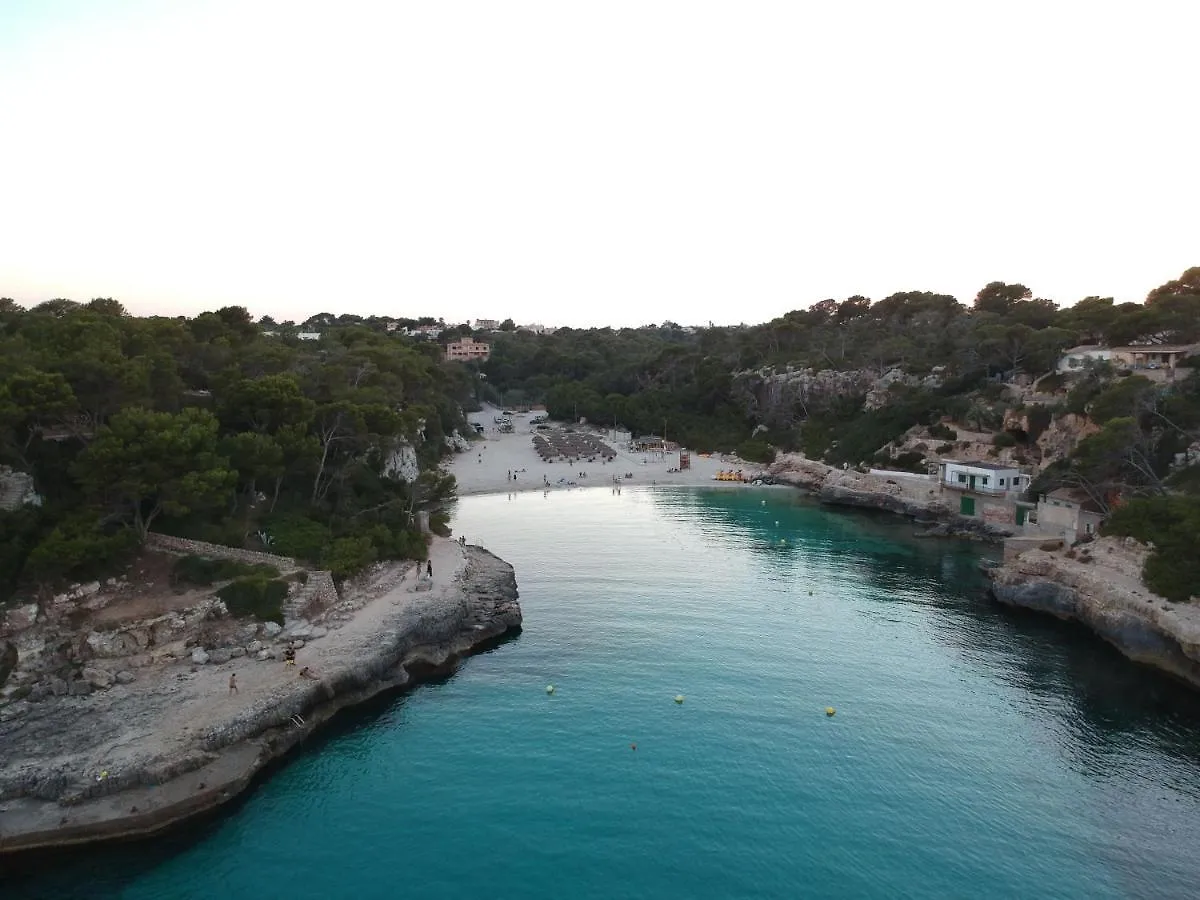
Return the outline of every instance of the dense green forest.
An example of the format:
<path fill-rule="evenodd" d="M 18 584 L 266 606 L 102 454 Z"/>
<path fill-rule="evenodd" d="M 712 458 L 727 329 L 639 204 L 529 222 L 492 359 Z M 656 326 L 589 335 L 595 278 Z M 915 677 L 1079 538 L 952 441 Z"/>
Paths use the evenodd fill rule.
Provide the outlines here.
<path fill-rule="evenodd" d="M 776 451 L 797 449 L 830 463 L 903 465 L 924 471 L 924 458 L 897 459 L 879 451 L 915 425 L 927 426 L 931 438 L 951 439 L 953 432 L 941 423 L 947 418 L 995 435 L 996 448 L 1012 447 L 1038 461 L 1036 439 L 1059 415 L 1087 414 L 1101 431 L 1081 442 L 1069 458 L 1053 462 L 1036 482 L 1035 492 L 1066 485 L 1086 491 L 1105 512 L 1121 506 L 1107 526 L 1109 533 L 1131 534 L 1161 547 L 1146 575 L 1155 589 L 1175 599 L 1200 594 L 1200 529 L 1196 528 L 1200 470 L 1186 455 L 1200 440 L 1200 376 L 1163 386 L 1102 364 L 1069 379 L 1052 373 L 1062 350 L 1072 345 L 1189 344 L 1200 341 L 1200 268 L 1191 268 L 1179 278 L 1150 290 L 1144 303 L 1115 303 L 1111 298 L 1089 297 L 1063 310 L 1019 284 L 989 283 L 968 306 L 948 295 L 905 291 L 874 302 L 860 296 L 827 300 L 761 325 L 691 329 L 671 323 L 635 329 L 562 329 L 549 336 L 515 333 L 491 334 L 493 353 L 482 369 L 485 397 L 508 405 L 542 400 L 553 417 L 623 425 L 638 433 L 663 431 L 694 449 L 736 451 L 745 459 L 768 461 Z M 783 404 L 763 402 L 767 374 L 799 370 L 860 371 L 864 378 L 807 399 L 802 392 Z M 870 380 L 897 370 L 910 377 L 890 383 L 886 402 L 872 408 L 865 403 Z M 1035 380 L 1046 402 L 1024 409 L 1007 385 Z M 1006 411 L 1024 412 L 1029 428 L 1003 432 Z"/>
<path fill-rule="evenodd" d="M 946 419 L 995 433 L 995 445 L 1036 455 L 1036 439 L 1059 415 L 1085 414 L 1100 430 L 1042 472 L 1036 490 L 1067 484 L 1085 490 L 1114 514 L 1107 528 L 1170 547 L 1175 561 L 1154 583 L 1171 597 L 1200 593 L 1200 533 L 1194 528 L 1200 468 L 1186 464 L 1200 437 L 1200 377 L 1157 386 L 1133 373 L 1100 365 L 1067 379 L 1051 373 L 1062 348 L 1076 344 L 1184 344 L 1200 340 L 1200 268 L 1193 268 L 1132 304 L 1091 296 L 1063 310 L 1019 284 L 989 283 L 968 306 L 945 294 L 904 291 L 874 302 L 860 296 L 822 302 L 763 324 L 731 327 L 564 328 L 546 335 L 525 334 L 506 319 L 499 332 L 483 334 L 494 350 L 484 365 L 444 363 L 440 345 L 402 336 L 404 326 L 441 324 L 440 344 L 472 332 L 468 324 L 323 313 L 303 323 L 257 320 L 237 306 L 190 318 L 132 318 L 114 300 L 51 301 L 29 310 L 0 299 L 0 463 L 31 474 L 44 503 L 0 515 L 0 596 L 104 572 L 136 550 L 149 529 L 294 555 L 347 576 L 376 559 L 424 555 L 415 515 L 451 497 L 454 483 L 433 468 L 451 431 L 463 428 L 462 412 L 482 399 L 509 405 L 544 402 L 552 416 L 660 433 L 700 450 L 734 450 L 747 459 L 768 461 L 776 451 L 796 449 L 833 464 L 885 463 L 921 468 L 925 461 L 878 455 L 916 424 L 936 440 L 952 440 Z M 1010 386 L 1036 379 L 1041 404 L 1021 409 Z M 424 474 L 401 478 L 396 463 L 398 451 L 418 458 Z M 815 388 L 772 395 L 773 385 L 796 374 Z M 1016 401 L 1028 428 L 1001 431 Z M 298 333 L 317 330 L 320 341 L 301 340 Z"/>
<path fill-rule="evenodd" d="M 969 307 L 948 295 L 926 292 L 901 292 L 873 303 L 862 296 L 821 302 L 761 325 L 691 329 L 671 323 L 635 329 L 561 329 L 551 335 L 504 332 L 490 336 L 494 352 L 482 369 L 485 396 L 499 403 L 545 402 L 553 416 L 568 419 L 578 416 L 602 424 L 620 423 L 638 433 L 659 432 L 665 427 L 687 445 L 704 450 L 749 450 L 752 457 L 762 453 L 762 439 L 746 446 L 755 432 L 780 449 L 799 449 L 834 462 L 859 463 L 913 424 L 933 423 L 945 415 L 975 419 L 981 427 L 1000 427 L 1000 383 L 1022 373 L 1035 377 L 1051 372 L 1062 348 L 1078 343 L 1189 343 L 1200 339 L 1200 271 L 1199 267 L 1150 292 L 1146 302 L 1115 304 L 1111 298 L 1088 297 L 1066 310 L 1033 295 L 1027 287 L 996 282 L 984 286 Z M 916 377 L 938 373 L 929 387 L 896 385 L 887 410 L 864 411 L 865 387 L 826 398 L 826 402 L 764 411 L 754 392 L 753 373 L 766 369 L 859 370 L 881 376 L 896 368 Z"/>
<path fill-rule="evenodd" d="M 453 494 L 453 483 L 433 469 L 451 431 L 462 426 L 462 405 L 472 400 L 472 378 L 460 367 L 445 364 L 439 349 L 353 323 L 330 330 L 321 342 L 266 335 L 243 308 L 231 307 L 187 319 L 131 317 L 114 301 L 102 298 L 83 305 L 56 299 L 24 312 L 13 301 L 0 301 L 0 463 L 31 475 L 44 504 L 0 514 L 0 595 L 103 574 L 134 551 L 149 529 L 297 556 L 346 576 L 378 558 L 422 557 L 426 550 L 414 515 Z M 406 446 L 419 459 L 424 474 L 407 482 L 395 472 L 395 454 Z"/>

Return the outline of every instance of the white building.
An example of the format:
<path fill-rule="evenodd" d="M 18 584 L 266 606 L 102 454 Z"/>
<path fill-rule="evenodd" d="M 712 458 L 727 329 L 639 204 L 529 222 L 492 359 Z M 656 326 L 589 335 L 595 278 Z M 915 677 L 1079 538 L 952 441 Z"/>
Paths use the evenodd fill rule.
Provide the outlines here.
<path fill-rule="evenodd" d="M 1113 357 L 1113 349 L 1094 345 L 1084 345 L 1075 347 L 1064 351 L 1059 360 L 1056 368 L 1059 373 L 1066 373 L 1078 371 L 1084 369 L 1089 362 L 1111 361 Z"/>
<path fill-rule="evenodd" d="M 961 462 L 943 459 L 939 464 L 938 480 L 942 489 L 960 492 L 959 513 L 965 516 L 979 516 L 998 522 L 1011 523 L 1016 515 L 1014 507 L 1017 494 L 1027 489 L 1030 483 L 1030 476 L 1023 474 L 1019 468 L 1010 465 L 979 461 Z M 996 502 L 984 502 L 994 498 Z"/>
<path fill-rule="evenodd" d="M 483 330 L 492 331 L 499 330 L 500 326 L 499 320 L 487 319 L 475 319 L 475 330 Z"/>
<path fill-rule="evenodd" d="M 1029 486 L 1029 476 L 1023 474 L 1019 468 L 1011 465 L 979 461 L 961 462 L 944 459 L 939 465 L 939 479 L 944 487 L 984 494 L 1001 495 L 1015 491 L 1023 491 Z"/>
<path fill-rule="evenodd" d="M 297 338 L 301 340 L 315 341 L 321 338 L 321 332 L 297 332 Z"/>
<path fill-rule="evenodd" d="M 408 336 L 413 337 L 418 337 L 431 340 L 435 340 L 439 337 L 443 330 L 440 326 L 430 325 L 422 325 L 412 328 L 406 328 L 403 333 Z"/>

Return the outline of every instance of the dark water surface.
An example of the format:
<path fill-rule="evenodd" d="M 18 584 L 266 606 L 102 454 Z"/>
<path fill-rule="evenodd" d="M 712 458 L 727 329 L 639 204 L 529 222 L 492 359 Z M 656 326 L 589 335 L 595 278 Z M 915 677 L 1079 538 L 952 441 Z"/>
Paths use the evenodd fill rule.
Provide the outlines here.
<path fill-rule="evenodd" d="M 599 490 L 470 498 L 460 501 L 454 528 L 515 564 L 527 626 L 519 637 L 467 662 L 455 675 L 344 716 L 327 734 L 277 769 L 232 811 L 164 840 L 57 857 L 38 874 L 0 882 L 0 898 L 417 898 L 1174 897 L 1200 897 L 1200 701 L 1183 688 L 1127 661 L 1079 628 L 998 608 L 986 598 L 974 544 L 913 539 L 900 520 L 824 510 L 785 490 Z"/>

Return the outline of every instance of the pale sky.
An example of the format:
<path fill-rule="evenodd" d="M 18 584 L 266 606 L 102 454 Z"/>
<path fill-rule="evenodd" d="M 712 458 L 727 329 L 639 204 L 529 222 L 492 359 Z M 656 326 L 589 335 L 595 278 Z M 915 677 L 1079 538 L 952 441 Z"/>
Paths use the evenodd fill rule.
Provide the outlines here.
<path fill-rule="evenodd" d="M 1196 36 L 1200 5 L 1193 2 L 798 2 L 438 0 L 0 0 L 0 294 L 30 305 L 54 297 L 114 296 L 137 314 L 189 314 L 230 304 L 295 321 L 321 311 L 579 325 L 761 321 L 826 298 L 922 289 L 951 293 L 966 302 L 989 280 L 1019 281 L 1065 305 L 1091 294 L 1141 301 L 1149 289 L 1200 263 Z"/>

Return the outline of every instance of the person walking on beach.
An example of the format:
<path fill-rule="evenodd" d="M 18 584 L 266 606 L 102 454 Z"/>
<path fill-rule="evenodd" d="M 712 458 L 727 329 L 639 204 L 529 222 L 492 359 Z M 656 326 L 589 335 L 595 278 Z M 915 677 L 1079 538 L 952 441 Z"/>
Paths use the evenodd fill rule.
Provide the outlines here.
<path fill-rule="evenodd" d="M 431 560 L 427 560 L 426 574 L 429 579 L 432 579 L 432 567 Z"/>
<path fill-rule="evenodd" d="M 236 673 L 231 673 L 229 681 L 229 693 L 234 694 L 238 693 L 238 687 L 236 681 Z"/>
<path fill-rule="evenodd" d="M 284 650 L 285 666 L 294 666 L 296 659 L 296 650 L 290 646 Z"/>

